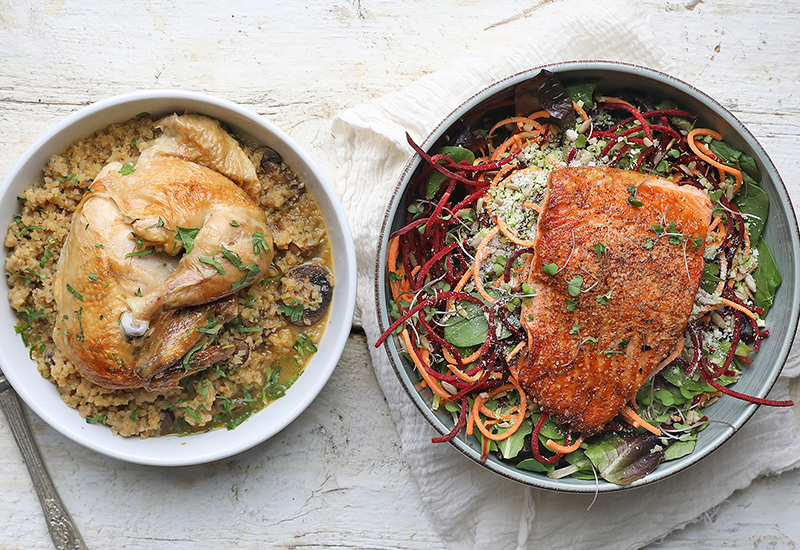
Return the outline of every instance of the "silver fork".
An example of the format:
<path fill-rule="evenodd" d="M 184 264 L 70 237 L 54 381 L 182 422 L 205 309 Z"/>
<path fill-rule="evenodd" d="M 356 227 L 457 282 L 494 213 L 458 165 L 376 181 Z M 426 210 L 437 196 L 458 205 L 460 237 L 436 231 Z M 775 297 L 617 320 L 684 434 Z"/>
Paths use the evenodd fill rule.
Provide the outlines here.
<path fill-rule="evenodd" d="M 17 443 L 38 495 L 51 537 L 57 550 L 88 550 L 78 530 L 59 496 L 45 467 L 37 446 L 32 436 L 18 396 L 0 369 L 0 407 L 6 415 L 13 435 Z"/>

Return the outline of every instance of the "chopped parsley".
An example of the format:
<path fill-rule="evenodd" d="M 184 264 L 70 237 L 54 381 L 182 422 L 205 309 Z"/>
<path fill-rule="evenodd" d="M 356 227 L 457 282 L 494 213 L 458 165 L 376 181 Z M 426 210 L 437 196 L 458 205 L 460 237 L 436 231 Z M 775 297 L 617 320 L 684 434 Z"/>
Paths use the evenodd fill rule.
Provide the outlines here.
<path fill-rule="evenodd" d="M 77 315 L 80 332 L 76 337 L 77 337 L 78 341 L 83 342 L 84 342 L 84 331 L 82 325 L 82 307 L 78 310 L 73 312 Z"/>
<path fill-rule="evenodd" d="M 278 306 L 278 310 L 287 317 L 289 318 L 292 323 L 298 322 L 302 318 L 304 309 L 302 304 L 297 300 L 293 300 L 292 305 L 284 305 Z"/>
<path fill-rule="evenodd" d="M 595 253 L 598 259 L 601 259 L 602 255 L 607 251 L 607 247 L 602 243 L 598 243 L 594 245 L 593 250 Z"/>
<path fill-rule="evenodd" d="M 185 228 L 178 226 L 176 228 L 176 234 L 173 238 L 175 244 L 173 247 L 173 252 L 177 247 L 179 241 L 187 254 L 191 253 L 194 243 L 194 241 L 200 230 L 199 228 Z"/>
<path fill-rule="evenodd" d="M 236 331 L 241 333 L 252 332 L 260 332 L 264 329 L 260 327 L 245 327 L 240 317 L 236 317 L 227 324 Z"/>
<path fill-rule="evenodd" d="M 78 299 L 82 302 L 84 300 L 83 296 L 76 290 L 68 284 L 66 284 L 66 289 L 71 293 Z"/>
<path fill-rule="evenodd" d="M 304 334 L 300 334 L 294 344 L 293 348 L 299 355 L 303 356 L 307 354 L 312 354 L 316 352 L 318 348 L 315 344 L 309 337 Z"/>
<path fill-rule="evenodd" d="M 256 231 L 253 237 L 253 250 L 254 254 L 258 254 L 259 258 L 263 258 L 263 253 L 269 253 L 269 246 L 266 245 L 265 236 L 260 231 Z"/>
<path fill-rule="evenodd" d="M 129 175 L 135 172 L 135 168 L 129 163 L 124 163 L 121 168 L 118 172 L 119 173 L 124 176 L 125 175 Z"/>
<path fill-rule="evenodd" d="M 53 257 L 53 253 L 48 250 L 45 250 L 44 253 L 39 261 L 39 267 L 44 267 L 44 264 L 48 262 L 46 261 Z"/>
<path fill-rule="evenodd" d="M 219 275 L 224 275 L 225 271 L 219 262 L 212 257 L 199 257 L 198 260 L 202 263 L 210 265 L 216 269 Z"/>
<path fill-rule="evenodd" d="M 125 254 L 125 258 L 134 257 L 141 257 L 148 256 L 154 253 L 156 251 L 152 248 L 133 252 Z"/>
<path fill-rule="evenodd" d="M 80 184 L 80 182 L 78 179 L 76 174 L 72 173 L 71 173 L 66 176 L 57 179 L 58 182 L 63 183 L 70 179 L 74 181 L 76 184 Z"/>
<path fill-rule="evenodd" d="M 575 297 L 579 296 L 584 280 L 582 276 L 577 275 L 570 280 L 568 284 L 568 292 L 570 296 Z"/>

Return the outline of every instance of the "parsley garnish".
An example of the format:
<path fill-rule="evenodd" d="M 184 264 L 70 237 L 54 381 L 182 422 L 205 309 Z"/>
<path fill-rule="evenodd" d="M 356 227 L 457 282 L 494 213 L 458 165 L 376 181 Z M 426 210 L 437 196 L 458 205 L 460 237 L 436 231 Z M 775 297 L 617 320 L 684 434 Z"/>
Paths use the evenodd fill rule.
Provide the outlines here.
<path fill-rule="evenodd" d="M 77 338 L 80 342 L 84 342 L 84 333 L 82 325 L 82 307 L 78 310 L 73 312 L 77 315 L 80 331 L 80 333 L 76 336 Z"/>
<path fill-rule="evenodd" d="M 28 231 L 35 229 L 39 229 L 43 230 L 43 227 L 39 225 L 33 225 L 27 226 L 23 224 L 21 215 L 18 214 L 13 217 L 15 223 L 21 227 L 20 238 L 24 236 Z"/>
<path fill-rule="evenodd" d="M 105 414 L 100 414 L 102 415 L 97 415 L 86 419 L 86 422 L 90 424 L 94 424 L 99 423 L 106 424 L 107 420 L 107 415 Z"/>
<path fill-rule="evenodd" d="M 129 175 L 135 172 L 135 168 L 129 163 L 124 163 L 120 170 L 117 172 L 123 175 Z"/>
<path fill-rule="evenodd" d="M 568 284 L 568 292 L 571 296 L 576 297 L 580 295 L 581 287 L 584 282 L 583 276 L 576 275 L 570 280 Z"/>
<path fill-rule="evenodd" d="M 72 179 L 76 184 L 80 184 L 80 182 L 77 177 L 74 173 L 67 174 L 69 175 L 57 179 L 61 183 L 67 182 L 65 181 Z"/>
<path fill-rule="evenodd" d="M 154 249 L 150 248 L 145 250 L 132 252 L 125 255 L 125 258 L 134 257 L 142 257 L 150 255 L 154 253 Z"/>
<path fill-rule="evenodd" d="M 177 245 L 177 242 L 181 242 L 187 254 L 191 253 L 194 243 L 194 241 L 200 230 L 199 228 L 185 228 L 178 226 L 176 234 L 173 239 Z M 173 246 L 173 251 L 175 250 L 176 246 Z"/>
<path fill-rule="evenodd" d="M 312 340 L 304 334 L 300 334 L 297 339 L 293 346 L 293 348 L 299 355 L 303 356 L 307 354 L 312 354 L 316 352 L 318 348 Z"/>
<path fill-rule="evenodd" d="M 216 269 L 219 275 L 224 275 L 225 271 L 221 264 L 212 257 L 199 257 L 198 260 L 202 263 L 206 263 L 204 264 L 210 265 Z"/>
<path fill-rule="evenodd" d="M 593 250 L 595 253 L 598 259 L 601 259 L 601 256 L 607 251 L 607 247 L 602 243 L 598 243 L 594 245 Z"/>
<path fill-rule="evenodd" d="M 40 268 L 44 268 L 47 261 L 49 259 L 53 257 L 53 253 L 49 250 L 45 250 L 45 251 L 39 263 Z"/>
<path fill-rule="evenodd" d="M 236 317 L 228 323 L 230 327 L 239 332 L 260 332 L 264 329 L 260 327 L 248 327 L 244 326 L 242 321 L 240 317 Z"/>
<path fill-rule="evenodd" d="M 258 254 L 259 258 L 263 258 L 263 253 L 269 253 L 269 249 L 264 238 L 265 237 L 260 231 L 256 231 L 253 237 L 253 250 L 254 254 Z"/>
<path fill-rule="evenodd" d="M 152 225 L 145 228 L 144 229 L 144 230 L 148 230 L 153 228 L 160 227 L 164 226 L 165 224 L 164 220 L 160 217 L 159 217 L 157 222 Z"/>
<path fill-rule="evenodd" d="M 236 220 L 232 220 L 229 222 L 232 227 L 239 227 L 240 225 Z"/>
<path fill-rule="evenodd" d="M 293 323 L 298 322 L 302 318 L 304 309 L 302 304 L 297 300 L 293 300 L 292 305 L 284 305 L 278 306 L 278 310 L 283 314 L 289 318 Z"/>
<path fill-rule="evenodd" d="M 82 295 L 68 284 L 67 284 L 65 288 L 77 298 L 82 301 L 84 299 Z"/>

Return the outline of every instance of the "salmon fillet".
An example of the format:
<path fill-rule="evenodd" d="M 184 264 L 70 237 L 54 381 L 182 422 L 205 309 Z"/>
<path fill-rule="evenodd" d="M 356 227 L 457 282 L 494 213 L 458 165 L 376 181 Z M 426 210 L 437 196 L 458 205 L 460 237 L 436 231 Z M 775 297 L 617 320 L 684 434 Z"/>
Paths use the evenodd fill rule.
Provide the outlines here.
<path fill-rule="evenodd" d="M 711 204 L 706 194 L 692 187 L 675 185 L 672 181 L 628 171 L 599 167 L 563 168 L 552 173 L 543 199 L 535 242 L 535 255 L 523 277 L 537 294 L 522 310 L 522 325 L 528 336 L 527 354 L 510 369 L 533 400 L 560 423 L 579 433 L 595 434 L 631 400 L 643 383 L 658 371 L 659 363 L 675 348 L 687 324 L 704 267 L 703 254 L 706 235 L 711 218 Z"/>

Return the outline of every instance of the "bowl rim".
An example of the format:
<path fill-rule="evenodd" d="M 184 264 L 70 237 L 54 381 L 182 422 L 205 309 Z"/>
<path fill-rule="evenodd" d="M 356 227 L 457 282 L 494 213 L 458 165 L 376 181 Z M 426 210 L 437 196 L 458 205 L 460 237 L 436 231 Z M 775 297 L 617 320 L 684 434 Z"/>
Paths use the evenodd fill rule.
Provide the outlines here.
<path fill-rule="evenodd" d="M 631 63 L 601 60 L 586 60 L 549 63 L 517 72 L 488 85 L 465 100 L 436 125 L 419 146 L 426 151 L 460 118 L 490 97 L 536 75 L 540 70 L 548 70 L 557 74 L 569 71 L 606 71 L 626 73 L 645 78 L 670 87 L 669 93 L 682 91 L 705 103 L 724 116 L 726 122 L 754 148 L 772 177 L 773 185 L 787 214 L 793 251 L 800 251 L 800 230 L 792 203 L 784 183 L 768 153 L 744 124 L 724 106 L 698 88 L 664 72 Z M 480 461 L 480 452 L 464 440 L 463 432 L 448 442 L 459 452 L 479 465 L 507 479 L 526 485 L 555 492 L 570 493 L 603 493 L 629 490 L 649 485 L 676 475 L 701 461 L 725 443 L 752 417 L 760 405 L 745 403 L 739 418 L 740 422 L 731 429 L 721 429 L 702 451 L 697 451 L 680 459 L 661 463 L 658 469 L 632 484 L 621 486 L 602 480 L 587 482 L 566 478 L 555 480 L 535 473 L 516 469 L 511 463 L 503 463 L 491 456 L 485 461 Z M 388 202 L 380 231 L 375 266 L 374 292 L 379 333 L 383 334 L 390 325 L 384 303 L 386 295 L 385 281 L 386 273 L 384 258 L 387 250 L 393 214 L 399 206 L 411 177 L 423 160 L 414 153 L 402 170 Z M 388 338 L 382 346 L 403 389 L 428 423 L 441 435 L 448 434 L 452 425 L 446 426 L 434 413 L 418 391 L 413 390 L 415 384 L 404 368 L 394 338 Z M 772 366 L 774 373 L 768 383 L 761 388 L 764 396 L 773 388 L 784 366 L 797 332 L 800 311 L 794 306 L 787 338 L 780 344 L 778 367 Z M 794 268 L 793 288 L 799 288 L 800 276 L 800 263 L 796 253 L 793 258 Z M 796 306 L 799 297 L 792 296 Z"/>
<path fill-rule="evenodd" d="M 354 241 L 343 207 L 328 178 L 317 164 L 297 142 L 277 126 L 254 111 L 231 101 L 200 92 L 171 89 L 128 92 L 103 99 L 81 108 L 62 119 L 37 138 L 12 166 L 0 185 L 0 198 L 29 185 L 15 182 L 24 170 L 32 170 L 37 158 L 39 175 L 50 155 L 59 153 L 64 149 L 54 150 L 54 144 L 64 140 L 77 127 L 88 124 L 92 129 L 66 141 L 66 145 L 115 123 L 132 118 L 113 113 L 151 105 L 154 112 L 199 112 L 220 120 L 238 131 L 240 126 L 260 132 L 282 155 L 309 187 L 325 219 L 336 281 L 332 305 L 319 347 L 324 353 L 316 353 L 303 372 L 314 376 L 300 376 L 284 396 L 253 415 L 234 430 L 216 429 L 186 437 L 172 435 L 143 439 L 113 435 L 109 427 L 86 424 L 76 410 L 65 404 L 57 394 L 56 386 L 36 373 L 38 380 L 32 381 L 31 374 L 9 366 L 11 349 L 23 345 L 17 335 L 8 335 L 8 343 L 0 346 L 0 364 L 4 365 L 3 372 L 12 387 L 27 405 L 52 428 L 73 441 L 106 456 L 130 463 L 158 466 L 182 466 L 206 463 L 227 458 L 256 446 L 275 435 L 298 417 L 320 393 L 335 369 L 347 343 L 355 311 L 357 270 Z M 45 400 L 38 397 L 42 391 L 55 394 L 59 406 L 52 407 L 52 396 Z M 16 318 L 15 312 L 8 305 L 8 311 Z M 0 294 L 9 292 L 6 284 Z M 251 134 L 246 129 L 241 135 Z"/>

